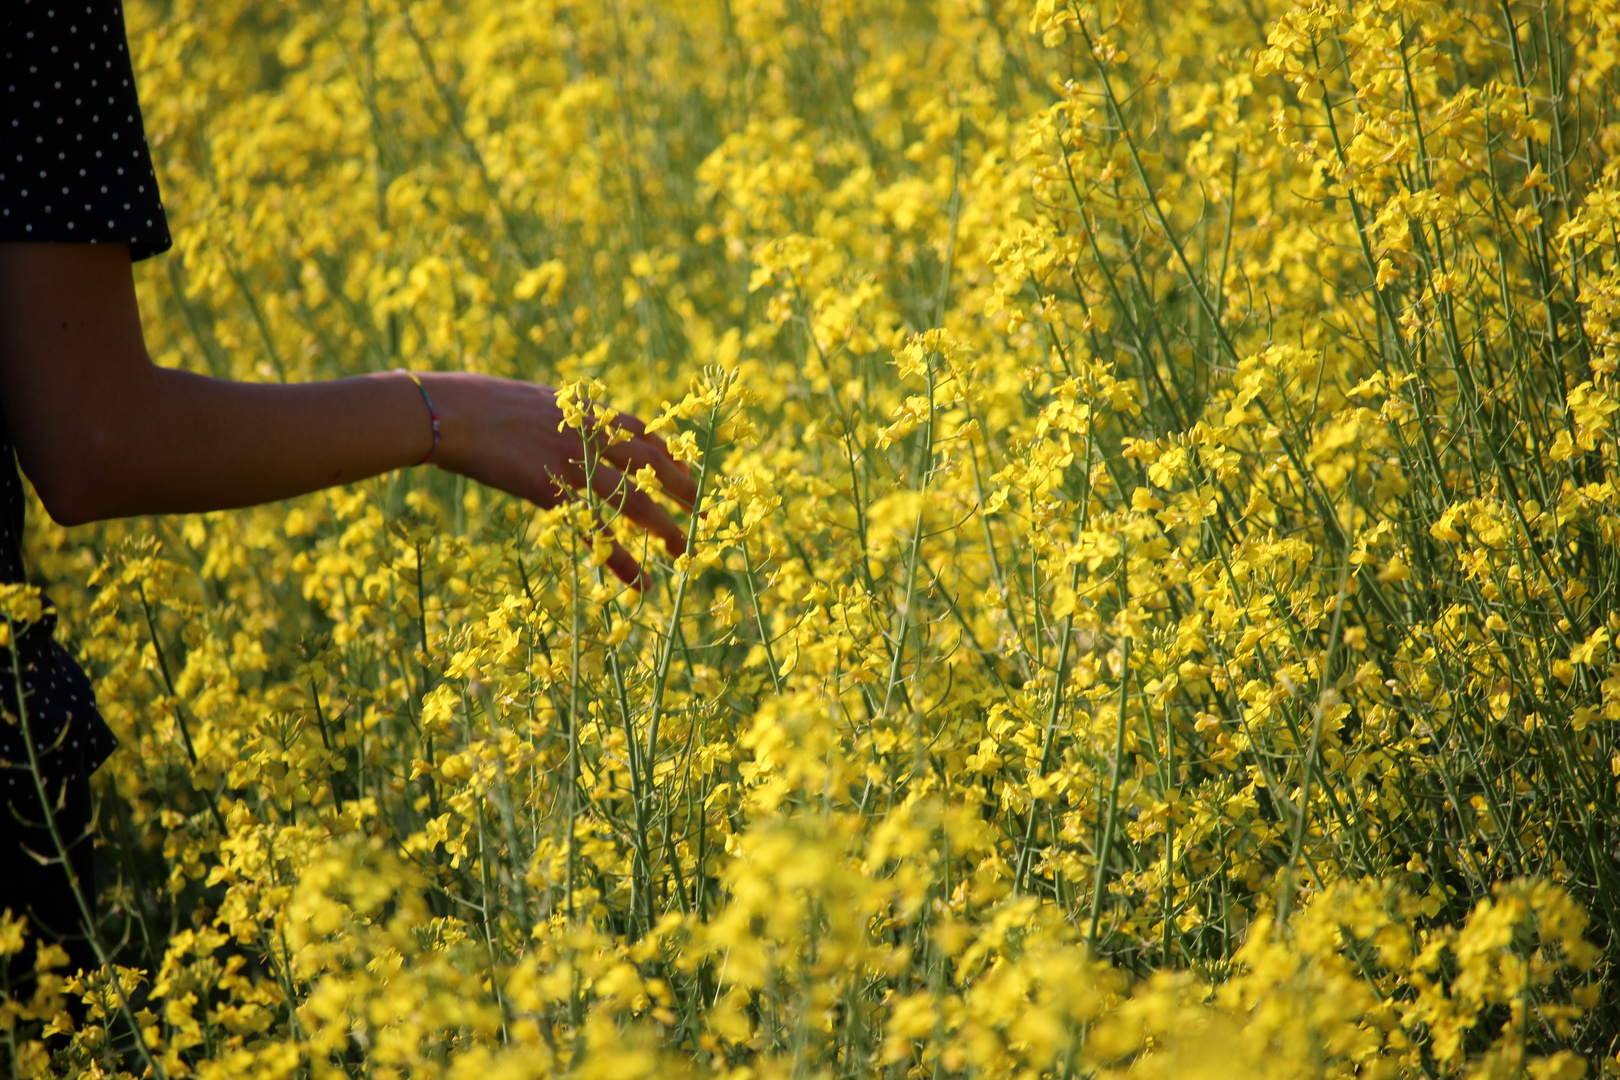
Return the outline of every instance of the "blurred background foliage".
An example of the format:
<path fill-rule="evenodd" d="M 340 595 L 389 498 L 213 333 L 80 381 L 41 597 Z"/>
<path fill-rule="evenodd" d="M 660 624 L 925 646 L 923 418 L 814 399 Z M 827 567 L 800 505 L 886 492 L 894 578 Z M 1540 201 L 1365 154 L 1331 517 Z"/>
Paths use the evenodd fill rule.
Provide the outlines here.
<path fill-rule="evenodd" d="M 1615 1070 L 1620 690 L 1614 368 L 1620 360 L 1620 11 L 1611 0 L 1138 2 L 370 0 L 277 4 L 128 0 L 127 17 L 176 250 L 137 268 L 150 350 L 160 363 L 242 380 L 302 380 L 403 366 L 535 378 L 662 422 L 703 483 L 691 554 L 673 563 L 623 533 L 657 569 L 645 596 L 603 577 L 586 507 L 547 513 L 424 468 L 260 509 L 60 530 L 34 507 L 29 553 L 124 745 L 101 774 L 103 950 L 120 974 L 51 977 L 0 1015 L 14 1071 L 283 1076 L 1392 1076 L 1571 1077 Z"/>

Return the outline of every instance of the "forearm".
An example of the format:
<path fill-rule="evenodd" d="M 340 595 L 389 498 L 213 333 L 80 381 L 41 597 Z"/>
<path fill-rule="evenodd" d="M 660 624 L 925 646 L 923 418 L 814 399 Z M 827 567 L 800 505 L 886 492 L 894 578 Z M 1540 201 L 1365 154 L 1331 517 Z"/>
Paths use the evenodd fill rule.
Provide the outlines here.
<path fill-rule="evenodd" d="M 54 519 L 66 524 L 142 514 L 219 510 L 273 501 L 420 462 L 434 442 L 429 411 L 417 386 L 399 371 L 296 385 L 243 384 L 154 366 L 144 343 L 127 249 L 120 245 L 0 243 L 0 403 L 19 461 Z M 565 426 L 553 390 L 536 384 L 463 373 L 421 375 L 441 419 L 443 437 L 432 458 L 436 465 L 548 508 L 582 487 L 661 539 L 671 555 L 685 551 L 684 531 L 632 476 L 651 476 L 676 501 L 690 507 L 697 491 L 687 470 L 632 416 L 587 433 Z M 607 566 L 627 582 L 641 578 L 636 560 L 616 542 Z"/>
<path fill-rule="evenodd" d="M 295 385 L 270 385 L 229 382 L 149 365 L 112 386 L 87 388 L 88 399 L 71 403 L 88 420 L 75 425 L 69 416 L 33 416 L 23 424 L 41 429 L 18 441 L 21 466 L 34 480 L 51 515 L 65 524 L 142 514 L 203 511 L 253 505 L 360 479 L 420 461 L 433 443 L 429 415 L 421 394 L 405 374 L 394 372 Z M 83 432 L 77 443 L 65 433 Z"/>
<path fill-rule="evenodd" d="M 127 251 L 116 245 L 0 244 L 0 403 L 17 457 L 53 517 L 66 524 L 138 514 L 226 509 L 279 499 L 417 462 L 431 445 L 431 427 L 422 397 L 406 375 L 389 373 L 298 385 L 247 384 L 207 378 L 154 365 L 145 347 Z"/>

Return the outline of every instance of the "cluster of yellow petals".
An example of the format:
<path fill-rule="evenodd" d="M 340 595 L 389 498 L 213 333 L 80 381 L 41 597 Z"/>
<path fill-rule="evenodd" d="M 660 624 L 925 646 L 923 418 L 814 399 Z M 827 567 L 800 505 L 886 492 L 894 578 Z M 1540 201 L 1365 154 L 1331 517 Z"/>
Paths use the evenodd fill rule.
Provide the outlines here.
<path fill-rule="evenodd" d="M 688 553 L 673 561 L 593 500 L 547 512 L 424 468 L 249 511 L 58 529 L 34 511 L 29 551 L 123 745 L 101 776 L 103 942 L 119 966 L 71 979 L 46 949 L 36 994 L 0 999 L 2 1050 L 19 1075 L 543 1077 L 1571 1077 L 1620 1071 L 1614 933 L 1620 922 L 1620 657 L 1620 459 L 1620 7 L 1612 0 L 1121 0 L 665 0 L 126 1 L 148 127 L 178 248 L 138 270 L 149 343 L 159 363 L 248 380 L 301 380 L 402 366 L 530 378 L 560 387 L 570 424 L 597 426 L 609 407 L 647 417 L 701 482 Z M 652 569 L 645 594 L 616 583 L 597 515 Z M 3 598 L 1 633 L 40 614 L 35 591 Z M 5 918 L 0 953 L 19 952 L 26 927 Z"/>

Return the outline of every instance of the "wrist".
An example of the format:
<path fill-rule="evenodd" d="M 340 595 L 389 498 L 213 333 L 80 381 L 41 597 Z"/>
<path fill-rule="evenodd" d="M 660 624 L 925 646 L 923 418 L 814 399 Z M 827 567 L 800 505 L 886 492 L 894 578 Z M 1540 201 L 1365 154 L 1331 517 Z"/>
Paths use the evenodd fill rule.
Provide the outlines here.
<path fill-rule="evenodd" d="M 423 394 L 431 399 L 437 415 L 437 432 L 429 432 L 436 437 L 436 448 L 423 462 L 451 472 L 463 472 L 468 453 L 470 430 L 467 403 L 470 380 L 478 378 L 463 373 L 418 372 Z M 430 425 L 424 419 L 424 429 Z"/>
<path fill-rule="evenodd" d="M 424 454 L 415 464 L 419 465 L 431 462 L 440 449 L 442 438 L 441 414 L 430 391 L 420 376 L 406 368 L 397 368 L 396 371 L 406 376 L 417 390 L 427 414 L 431 439 L 430 445 Z"/>

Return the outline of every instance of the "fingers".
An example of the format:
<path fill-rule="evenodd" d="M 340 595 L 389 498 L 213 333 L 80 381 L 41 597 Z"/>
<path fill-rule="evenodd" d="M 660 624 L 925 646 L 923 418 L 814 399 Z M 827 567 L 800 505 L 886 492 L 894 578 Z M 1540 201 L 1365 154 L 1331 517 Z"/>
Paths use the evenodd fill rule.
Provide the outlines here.
<path fill-rule="evenodd" d="M 627 441 L 603 447 L 602 457 L 626 472 L 632 472 L 649 465 L 654 469 L 665 492 L 690 511 L 698 493 L 688 465 L 673 459 L 665 442 L 658 434 L 646 431 L 646 425 L 638 418 L 629 414 L 620 414 L 614 418 L 613 424 L 633 436 Z"/>
<path fill-rule="evenodd" d="M 591 492 L 605 504 L 611 506 L 639 527 L 662 540 L 667 553 L 674 558 L 686 553 L 686 538 L 682 529 L 656 501 L 619 470 L 600 461 L 590 476 Z M 547 479 L 541 490 L 529 496 L 530 500 L 543 508 L 553 507 L 577 498 L 576 490 L 586 486 L 583 471 L 573 464 L 562 473 L 548 470 Z M 641 589 L 648 579 L 636 560 L 615 540 L 607 565 L 620 579 Z M 607 527 L 599 521 L 597 526 L 605 531 Z"/>
<path fill-rule="evenodd" d="M 668 457 L 669 453 L 667 443 L 657 434 L 647 430 L 647 425 L 638 417 L 632 414 L 622 413 L 614 417 L 613 424 L 625 430 L 635 437 L 649 442 L 656 451 Z M 671 459 L 679 471 L 690 472 L 683 463 L 675 462 Z"/>
<path fill-rule="evenodd" d="M 611 550 L 604 564 L 622 583 L 644 592 L 651 584 L 651 577 L 630 553 L 613 535 L 607 524 L 598 516 L 594 527 L 596 533 L 610 542 Z M 574 488 L 582 486 L 582 477 L 571 478 L 548 472 L 547 484 L 542 493 L 530 496 L 530 500 L 545 510 L 576 501 L 578 496 Z"/>
<path fill-rule="evenodd" d="M 618 414 L 609 421 L 629 437 L 610 440 L 607 432 L 587 425 L 585 432 L 560 433 L 566 439 L 581 438 L 595 450 L 596 461 L 588 476 L 585 468 L 586 446 L 566 447 L 566 441 L 549 465 L 544 466 L 545 478 L 540 498 L 530 497 L 538 506 L 554 506 L 577 497 L 575 493 L 588 484 L 594 496 L 661 541 L 671 558 L 686 553 L 686 534 L 659 502 L 629 475 L 650 468 L 664 492 L 688 511 L 695 507 L 698 491 L 689 467 L 673 459 L 663 438 L 646 430 L 645 422 L 630 414 Z M 605 565 L 616 577 L 635 588 L 645 588 L 651 579 L 633 556 L 615 540 Z"/>
<path fill-rule="evenodd" d="M 629 441 L 606 449 L 602 458 L 627 474 L 648 466 L 652 467 L 665 493 L 677 501 L 684 509 L 692 510 L 697 494 L 697 486 L 690 473 L 683 465 L 670 458 L 661 441 L 653 442 L 657 436 L 635 437 Z"/>
<path fill-rule="evenodd" d="M 592 492 L 605 503 L 614 507 L 636 524 L 663 541 L 666 550 L 673 558 L 685 553 L 686 541 L 684 532 L 662 507 L 620 470 L 604 463 L 599 463 L 591 475 Z"/>
<path fill-rule="evenodd" d="M 644 592 L 651 586 L 651 578 L 630 553 L 617 540 L 613 540 L 611 553 L 605 565 L 618 579 L 628 586 Z"/>

